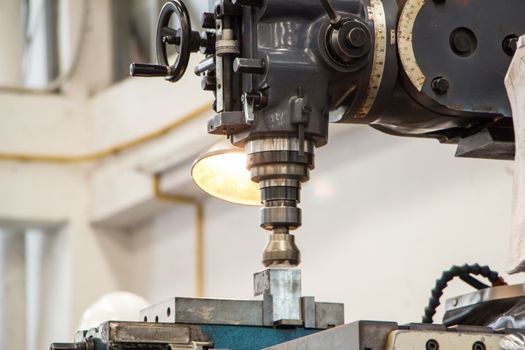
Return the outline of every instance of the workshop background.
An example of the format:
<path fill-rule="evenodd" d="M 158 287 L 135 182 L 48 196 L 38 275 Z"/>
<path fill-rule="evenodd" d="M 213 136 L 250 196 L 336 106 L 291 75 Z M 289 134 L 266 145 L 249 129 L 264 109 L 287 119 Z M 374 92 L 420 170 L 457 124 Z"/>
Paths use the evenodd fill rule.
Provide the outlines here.
<path fill-rule="evenodd" d="M 175 296 L 251 298 L 253 273 L 263 268 L 259 259 L 268 234 L 258 227 L 258 208 L 229 204 L 204 195 L 193 184 L 189 171 L 196 156 L 219 139 L 206 133 L 206 121 L 211 115 L 211 95 L 201 91 L 199 78 L 189 73 L 176 86 L 159 79 L 127 78 L 130 61 L 154 61 L 153 34 L 161 0 L 1 0 L 0 11 L 0 349 L 44 349 L 54 340 L 70 341 L 85 308 L 106 293 L 119 290 L 135 293 L 154 303 Z M 419 321 L 436 278 L 451 265 L 478 262 L 504 272 L 507 266 L 511 213 L 512 162 L 454 158 L 455 147 L 434 141 L 391 137 L 364 126 L 332 125 L 330 143 L 318 151 L 317 166 L 303 192 L 303 227 L 297 231 L 296 241 L 302 252 L 303 293 L 324 301 L 345 302 L 346 322 L 359 319 L 392 320 L 402 322 Z M 199 14 L 207 9 L 207 0 L 188 1 L 194 25 L 199 22 Z M 447 296 L 470 290 L 454 283 Z M 179 203 L 174 199 L 181 195 L 192 197 L 194 202 Z M 203 232 L 199 231 L 198 209 L 203 208 Z M 521 276 L 512 276 L 509 281 L 522 282 Z"/>

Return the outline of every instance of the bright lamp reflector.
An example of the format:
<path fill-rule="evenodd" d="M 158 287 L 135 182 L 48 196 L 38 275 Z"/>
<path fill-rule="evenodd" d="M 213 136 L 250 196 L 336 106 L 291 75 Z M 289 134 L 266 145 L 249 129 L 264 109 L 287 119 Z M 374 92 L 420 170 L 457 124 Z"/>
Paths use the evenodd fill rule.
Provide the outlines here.
<path fill-rule="evenodd" d="M 259 185 L 251 181 L 250 172 L 246 168 L 246 156 L 242 151 L 228 150 L 222 151 L 213 151 L 208 154 L 202 154 L 194 164 L 192 170 L 192 176 L 195 183 L 203 190 L 207 193 L 215 197 L 234 203 L 248 205 L 261 205 Z"/>

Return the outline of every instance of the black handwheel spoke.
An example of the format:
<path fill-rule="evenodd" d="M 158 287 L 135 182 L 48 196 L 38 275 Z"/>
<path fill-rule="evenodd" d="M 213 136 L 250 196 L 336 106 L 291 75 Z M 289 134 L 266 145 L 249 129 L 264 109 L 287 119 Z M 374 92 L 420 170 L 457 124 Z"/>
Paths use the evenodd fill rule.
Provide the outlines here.
<path fill-rule="evenodd" d="M 177 30 L 167 26 L 161 28 L 161 35 L 164 36 L 177 36 L 181 34 L 177 31 Z"/>
<path fill-rule="evenodd" d="M 163 76 L 167 81 L 174 82 L 178 81 L 184 74 L 188 66 L 190 54 L 199 50 L 200 46 L 204 45 L 204 49 L 210 48 L 210 44 L 214 50 L 214 36 L 207 35 L 206 38 L 211 38 L 212 42 L 202 40 L 199 33 L 191 30 L 191 24 L 189 14 L 182 0 L 170 0 L 162 7 L 157 24 L 156 41 L 157 64 L 143 64 L 135 63 L 130 66 L 130 74 L 133 76 Z M 175 51 L 175 59 L 173 64 L 168 63 L 168 56 Z M 170 52 L 167 51 L 170 46 Z"/>
<path fill-rule="evenodd" d="M 188 12 L 184 4 L 179 0 L 173 0 L 166 3 L 162 9 L 159 18 L 157 30 L 157 59 L 160 65 L 170 66 L 170 75 L 165 78 L 169 81 L 176 82 L 181 78 L 185 72 L 188 64 L 191 51 L 191 24 Z M 168 60 L 167 45 L 173 45 L 177 55 L 174 63 L 170 64 Z M 175 16 L 175 22 L 180 25 L 180 28 L 174 29 L 170 26 L 170 22 L 173 16 Z"/>

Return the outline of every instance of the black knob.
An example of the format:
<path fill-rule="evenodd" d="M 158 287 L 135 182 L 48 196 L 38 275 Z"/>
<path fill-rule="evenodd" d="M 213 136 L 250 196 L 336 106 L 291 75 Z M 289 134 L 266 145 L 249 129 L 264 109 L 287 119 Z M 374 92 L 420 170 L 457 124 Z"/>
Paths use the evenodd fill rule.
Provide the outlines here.
<path fill-rule="evenodd" d="M 216 24 L 215 19 L 214 13 L 204 12 L 201 18 L 201 27 L 204 29 L 214 29 Z"/>
<path fill-rule="evenodd" d="M 77 347 L 75 343 L 52 343 L 50 346 L 50 350 L 77 350 Z"/>
<path fill-rule="evenodd" d="M 264 60 L 258 59 L 235 58 L 233 65 L 233 69 L 235 72 L 253 74 L 265 74 L 265 65 Z"/>
<path fill-rule="evenodd" d="M 215 33 L 209 32 L 203 32 L 200 37 L 200 47 L 199 52 L 204 55 L 213 54 L 215 53 L 216 43 L 216 37 Z"/>
<path fill-rule="evenodd" d="M 90 350 L 94 349 L 94 344 L 91 340 L 86 342 L 72 343 L 52 343 L 50 346 L 50 350 Z"/>
<path fill-rule="evenodd" d="M 130 66 L 130 75 L 136 77 L 162 77 L 169 76 L 169 68 L 165 66 L 158 65 L 152 64 L 132 63 Z"/>
<path fill-rule="evenodd" d="M 95 350 L 95 344 L 93 340 L 86 340 L 86 341 L 75 343 L 52 343 L 50 346 L 50 350 Z"/>

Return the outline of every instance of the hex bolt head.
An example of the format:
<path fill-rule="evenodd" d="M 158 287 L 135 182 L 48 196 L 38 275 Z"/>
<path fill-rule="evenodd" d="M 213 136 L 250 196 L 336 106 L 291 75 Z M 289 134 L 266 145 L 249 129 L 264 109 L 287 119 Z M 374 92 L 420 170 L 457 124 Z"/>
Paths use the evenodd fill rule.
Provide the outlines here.
<path fill-rule="evenodd" d="M 434 78 L 431 84 L 431 87 L 434 92 L 438 95 L 445 95 L 448 91 L 450 87 L 450 84 L 448 80 L 442 77 L 436 77 L 438 78 Z"/>
<path fill-rule="evenodd" d="M 518 37 L 515 35 L 508 35 L 504 40 L 502 44 L 504 52 L 509 56 L 513 57 L 517 49 Z"/>
<path fill-rule="evenodd" d="M 361 28 L 359 27 L 355 27 L 350 30 L 347 35 L 346 39 L 348 44 L 353 47 L 358 48 L 363 47 L 366 43 L 368 39 L 367 33 Z"/>

